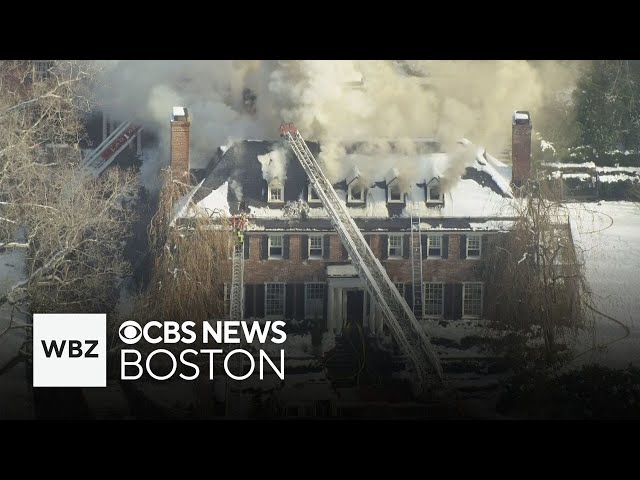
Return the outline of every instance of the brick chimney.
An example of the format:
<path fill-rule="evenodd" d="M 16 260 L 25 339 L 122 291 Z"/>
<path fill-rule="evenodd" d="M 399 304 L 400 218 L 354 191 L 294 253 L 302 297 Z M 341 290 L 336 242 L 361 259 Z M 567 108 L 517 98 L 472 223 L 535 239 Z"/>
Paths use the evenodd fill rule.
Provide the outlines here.
<path fill-rule="evenodd" d="M 187 109 L 183 107 L 173 107 L 171 121 L 171 168 L 173 176 L 178 178 L 183 177 L 180 179 L 188 183 L 189 179 L 190 166 L 189 153 L 190 131 L 191 118 Z"/>
<path fill-rule="evenodd" d="M 521 186 L 530 178 L 531 172 L 531 135 L 532 127 L 530 115 L 528 111 L 517 111 L 513 113 L 512 122 L 512 184 L 517 187 Z"/>

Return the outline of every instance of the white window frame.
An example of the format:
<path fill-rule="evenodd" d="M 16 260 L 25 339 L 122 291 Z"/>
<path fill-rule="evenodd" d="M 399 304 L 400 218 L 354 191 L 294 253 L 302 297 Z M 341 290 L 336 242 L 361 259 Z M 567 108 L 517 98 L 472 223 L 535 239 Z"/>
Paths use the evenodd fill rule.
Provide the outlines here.
<path fill-rule="evenodd" d="M 387 241 L 387 259 L 403 259 L 403 247 L 404 239 L 402 234 L 389 234 Z M 400 255 L 391 255 L 391 238 L 398 238 L 400 239 L 399 243 L 399 247 L 397 246 L 392 248 L 399 248 L 399 254 Z"/>
<path fill-rule="evenodd" d="M 482 318 L 483 312 L 484 285 L 483 282 L 463 282 L 462 303 L 462 318 L 471 319 L 477 319 Z M 465 313 L 465 303 L 467 299 L 467 288 L 473 285 L 474 286 L 480 286 L 480 310 L 479 315 Z"/>
<path fill-rule="evenodd" d="M 441 189 L 440 181 L 436 178 L 433 178 L 426 186 L 426 204 L 440 204 L 444 203 L 444 195 Z M 431 199 L 431 189 L 436 186 L 439 190 L 438 200 Z"/>
<path fill-rule="evenodd" d="M 365 201 L 365 188 L 360 184 L 356 182 L 352 182 L 348 187 L 348 191 L 347 198 L 348 202 L 353 203 L 364 203 Z M 360 189 L 361 195 L 359 199 L 354 198 L 352 195 L 352 191 L 355 186 L 358 186 Z"/>
<path fill-rule="evenodd" d="M 425 318 L 442 318 L 444 315 L 444 282 L 424 282 L 423 287 L 424 314 Z M 429 295 L 428 297 L 427 290 L 428 286 L 432 286 L 433 285 L 437 285 L 441 287 L 441 310 L 439 314 L 427 313 L 428 303 Z"/>
<path fill-rule="evenodd" d="M 284 318 L 286 313 L 286 284 L 283 282 L 265 282 L 265 291 L 264 310 L 265 318 Z M 281 286 L 282 298 L 282 308 L 281 313 L 268 313 L 269 297 L 269 286 L 274 286 L 272 285 L 277 285 Z"/>
<path fill-rule="evenodd" d="M 325 288 L 325 282 L 305 282 L 304 296 L 305 306 L 305 319 L 312 319 L 316 318 L 314 313 L 319 313 L 317 318 L 322 319 L 324 315 Z M 322 297 L 319 299 L 312 299 L 308 298 L 308 287 L 311 286 L 316 287 L 321 289 Z M 312 300 L 320 300 L 320 312 L 314 312 L 310 307 L 313 305 Z"/>
<path fill-rule="evenodd" d="M 391 196 L 392 189 L 396 186 L 398 186 L 396 181 L 396 183 L 392 183 L 387 186 L 387 202 L 390 203 L 404 203 L 404 193 L 400 190 L 399 189 L 400 194 L 400 198 L 398 199 L 392 199 Z"/>
<path fill-rule="evenodd" d="M 284 235 L 268 235 L 268 260 L 280 260 L 284 258 Z M 274 238 L 279 238 L 281 243 L 279 246 L 281 250 L 280 255 L 272 255 L 271 249 L 279 247 L 276 245 L 272 245 Z"/>
<path fill-rule="evenodd" d="M 272 180 L 268 186 L 268 198 L 267 196 L 268 203 L 278 203 L 276 204 L 284 203 L 284 187 L 280 181 L 276 180 Z M 280 190 L 280 196 L 279 194 L 280 199 L 272 199 L 272 192 L 277 191 L 275 190 Z"/>
<path fill-rule="evenodd" d="M 308 259 L 313 260 L 322 260 L 324 256 L 324 235 L 308 235 L 308 248 L 307 255 Z M 320 243 L 320 255 L 313 255 L 313 257 L 311 253 L 312 247 L 312 238 L 318 239 L 319 237 Z M 316 250 L 318 248 L 313 248 Z"/>
<path fill-rule="evenodd" d="M 482 253 L 482 236 L 480 235 L 467 235 L 466 242 L 466 258 L 471 260 L 478 259 L 481 257 Z M 478 244 L 478 248 L 476 248 L 470 249 L 469 247 L 470 241 L 468 241 L 472 238 L 477 239 Z M 477 250 L 479 254 L 475 255 L 472 255 L 468 252 L 471 250 Z"/>
<path fill-rule="evenodd" d="M 308 190 L 307 203 L 321 203 L 321 200 L 314 188 L 311 184 L 308 184 Z M 316 192 L 316 197 L 314 198 L 312 194 L 312 192 Z"/>
<path fill-rule="evenodd" d="M 439 235 L 427 234 L 427 259 L 431 258 L 432 259 L 440 259 L 442 258 L 443 240 L 443 236 Z M 435 238 L 439 238 L 440 242 L 440 254 L 438 255 L 430 255 L 431 244 L 431 240 Z"/>
<path fill-rule="evenodd" d="M 405 294 L 405 283 L 403 282 L 393 282 L 400 295 L 404 298 Z"/>

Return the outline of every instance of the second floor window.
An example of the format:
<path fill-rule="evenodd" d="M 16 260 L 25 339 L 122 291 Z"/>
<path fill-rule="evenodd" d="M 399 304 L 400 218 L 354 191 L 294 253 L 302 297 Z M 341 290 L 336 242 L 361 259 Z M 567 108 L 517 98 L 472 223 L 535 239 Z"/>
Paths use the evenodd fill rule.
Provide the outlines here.
<path fill-rule="evenodd" d="M 467 238 L 467 245 L 466 254 L 467 258 L 480 258 L 481 254 L 481 235 L 468 235 Z"/>
<path fill-rule="evenodd" d="M 403 253 L 402 248 L 402 235 L 389 235 L 388 242 L 388 258 L 402 258 Z"/>
<path fill-rule="evenodd" d="M 309 238 L 309 248 L 308 255 L 309 259 L 321 259 L 323 256 L 323 237 L 320 235 L 310 235 Z"/>
<path fill-rule="evenodd" d="M 441 258 L 442 254 L 442 237 L 439 235 L 428 235 L 427 240 L 427 258 Z"/>
<path fill-rule="evenodd" d="M 279 259 L 283 258 L 283 237 L 279 235 L 273 235 L 268 237 L 269 246 L 268 250 L 269 254 L 269 259 Z"/>

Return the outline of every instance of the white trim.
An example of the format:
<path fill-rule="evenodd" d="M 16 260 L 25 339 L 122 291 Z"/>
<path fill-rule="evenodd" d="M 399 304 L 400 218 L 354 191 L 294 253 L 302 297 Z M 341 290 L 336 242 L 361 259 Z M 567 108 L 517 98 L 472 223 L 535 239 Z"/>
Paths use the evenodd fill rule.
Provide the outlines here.
<path fill-rule="evenodd" d="M 321 200 L 316 191 L 316 198 L 313 198 L 312 193 L 312 191 L 315 192 L 315 190 L 311 184 L 308 184 L 307 189 L 307 203 L 321 203 Z"/>
<path fill-rule="evenodd" d="M 443 247 L 443 234 L 427 234 L 427 239 L 426 258 L 429 259 L 442 259 Z M 437 237 L 441 238 L 440 239 L 440 254 L 436 256 L 435 255 L 433 256 L 429 255 L 430 244 L 431 242 L 431 238 L 435 238 Z"/>
<path fill-rule="evenodd" d="M 481 258 L 482 252 L 482 235 L 478 234 L 475 234 L 471 235 L 467 235 L 466 238 L 466 259 L 475 260 L 477 260 Z M 470 237 L 474 237 L 478 238 L 478 249 L 477 249 L 479 253 L 478 255 L 473 255 L 473 256 L 469 254 L 469 239 Z"/>
<path fill-rule="evenodd" d="M 462 308 L 461 315 L 463 319 L 477 319 L 482 318 L 483 314 L 484 304 L 483 306 L 484 294 L 484 282 L 462 282 L 463 286 L 462 293 Z M 465 315 L 465 310 L 464 305 L 465 307 L 466 285 L 480 285 L 481 288 L 480 293 L 480 315 Z"/>
<path fill-rule="evenodd" d="M 365 201 L 365 187 L 360 184 L 356 182 L 352 182 L 352 183 L 348 185 L 347 200 L 347 202 L 352 203 L 364 203 Z M 360 199 L 355 199 L 352 195 L 352 189 L 356 186 L 360 187 L 361 197 Z"/>
<path fill-rule="evenodd" d="M 268 234 L 267 257 L 268 260 L 282 260 L 284 257 L 284 234 Z M 276 237 L 280 238 L 282 242 L 280 246 L 282 253 L 278 256 L 272 256 L 271 254 L 272 242 L 272 238 L 276 238 Z M 276 249 L 279 246 L 275 246 Z"/>
<path fill-rule="evenodd" d="M 277 180 L 279 179 L 275 179 L 268 183 L 267 202 L 271 204 L 279 204 L 284 203 L 284 186 Z M 280 189 L 280 200 L 272 200 L 272 190 L 276 189 Z"/>
<path fill-rule="evenodd" d="M 440 180 L 435 176 L 430 182 L 426 182 L 425 193 L 425 200 L 427 204 L 440 204 L 444 203 L 444 194 L 441 189 L 441 185 Z M 436 187 L 440 190 L 438 200 L 431 199 L 431 187 Z"/>
<path fill-rule="evenodd" d="M 286 282 L 264 282 L 265 287 L 264 296 L 264 318 L 285 318 L 286 314 Z M 282 314 L 267 314 L 268 285 L 282 285 Z"/>
<path fill-rule="evenodd" d="M 424 307 L 423 314 L 425 318 L 444 318 L 444 298 L 445 282 L 424 282 L 423 285 L 423 291 L 422 291 Z M 442 289 L 441 290 L 442 294 L 441 299 L 441 310 L 440 314 L 435 315 L 426 313 L 427 305 L 427 297 L 426 293 L 427 285 L 441 285 Z"/>
<path fill-rule="evenodd" d="M 393 260 L 402 260 L 404 252 L 404 235 L 400 233 L 391 233 L 387 235 L 387 258 Z M 390 243 L 391 237 L 400 237 L 400 243 L 399 248 L 401 253 L 398 255 L 391 256 L 390 251 L 391 247 Z M 398 248 L 397 246 L 393 248 Z"/>
<path fill-rule="evenodd" d="M 308 234 L 307 249 L 307 259 L 312 260 L 324 260 L 324 235 L 320 234 Z M 311 237 L 320 237 L 320 250 L 321 252 L 319 256 L 311 256 Z"/>
<path fill-rule="evenodd" d="M 391 197 L 391 193 L 393 186 L 397 186 L 398 184 L 399 183 L 391 181 L 391 183 L 387 185 L 387 203 L 393 203 L 400 204 L 405 203 L 405 197 L 406 193 L 405 193 L 400 190 L 400 198 L 398 199 L 392 199 Z"/>

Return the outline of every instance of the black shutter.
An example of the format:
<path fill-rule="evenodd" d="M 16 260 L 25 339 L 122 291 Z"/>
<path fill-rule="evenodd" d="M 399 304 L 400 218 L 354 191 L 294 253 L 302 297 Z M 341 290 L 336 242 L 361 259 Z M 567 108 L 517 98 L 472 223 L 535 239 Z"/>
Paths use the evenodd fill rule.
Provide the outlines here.
<path fill-rule="evenodd" d="M 467 238 L 466 235 L 461 235 L 459 236 L 460 248 L 460 258 L 462 259 L 466 259 Z"/>
<path fill-rule="evenodd" d="M 482 235 L 481 242 L 481 257 L 485 255 L 488 250 L 487 251 L 488 245 L 488 241 L 489 235 Z"/>
<path fill-rule="evenodd" d="M 347 259 L 348 257 L 348 252 L 345 246 L 344 247 L 344 243 L 341 242 L 341 253 L 342 259 Z"/>
<path fill-rule="evenodd" d="M 453 302 L 454 290 L 457 284 L 448 283 L 444 285 L 444 300 L 443 298 L 444 306 L 444 319 L 454 319 L 454 313 Z"/>
<path fill-rule="evenodd" d="M 261 238 L 261 259 L 267 259 L 268 257 L 268 235 L 262 235 Z"/>
<path fill-rule="evenodd" d="M 449 235 L 443 235 L 442 238 L 442 248 L 441 257 L 444 259 L 448 258 Z"/>
<path fill-rule="evenodd" d="M 424 234 L 422 235 L 421 236 L 422 258 L 425 259 L 428 257 L 428 235 Z"/>
<path fill-rule="evenodd" d="M 300 256 L 303 260 L 308 258 L 309 247 L 308 249 L 309 243 L 309 236 L 307 235 L 301 235 L 300 247 L 301 249 Z"/>
<path fill-rule="evenodd" d="M 404 296 L 407 303 L 410 309 L 413 310 L 413 283 L 404 283 Z"/>
<path fill-rule="evenodd" d="M 283 259 L 288 259 L 289 257 L 289 245 L 290 235 L 283 235 Z"/>
<path fill-rule="evenodd" d="M 380 259 L 387 259 L 388 257 L 388 235 L 384 234 L 380 235 L 380 242 L 381 248 L 380 255 Z"/>
<path fill-rule="evenodd" d="M 462 308 L 462 294 L 463 286 L 460 282 L 459 284 L 454 284 L 453 299 L 453 319 L 461 319 L 463 311 Z"/>
<path fill-rule="evenodd" d="M 256 284 L 255 287 L 255 316 L 262 319 L 265 315 L 265 298 L 266 284 Z"/>
<path fill-rule="evenodd" d="M 295 291 L 294 284 L 287 283 L 285 286 L 285 318 L 289 319 L 295 317 Z"/>
<path fill-rule="evenodd" d="M 327 324 L 327 320 L 328 300 L 328 286 L 325 282 L 324 286 L 323 307 L 323 322 L 324 320 L 323 328 L 326 328 Z"/>
<path fill-rule="evenodd" d="M 365 234 L 367 235 L 363 235 L 367 244 L 371 247 L 371 235 L 369 234 Z"/>
<path fill-rule="evenodd" d="M 250 255 L 250 251 L 249 246 L 250 238 L 246 233 L 244 236 L 243 252 L 244 250 L 244 259 L 249 259 Z"/>
<path fill-rule="evenodd" d="M 329 259 L 330 257 L 330 241 L 331 235 L 327 234 L 323 236 L 323 258 L 325 259 Z"/>
<path fill-rule="evenodd" d="M 250 318 L 255 316 L 254 305 L 254 290 L 255 284 L 245 284 L 245 303 L 244 314 L 245 318 Z M 227 288 L 231 288 L 230 284 Z"/>
<path fill-rule="evenodd" d="M 298 321 L 304 319 L 305 309 L 305 286 L 302 282 L 298 284 L 295 284 L 295 289 L 294 289 L 296 297 L 295 301 L 295 305 L 296 311 L 295 317 Z"/>
<path fill-rule="evenodd" d="M 407 259 L 410 258 L 410 252 L 411 246 L 410 238 L 411 234 L 405 234 L 407 235 L 403 235 L 403 258 Z"/>

